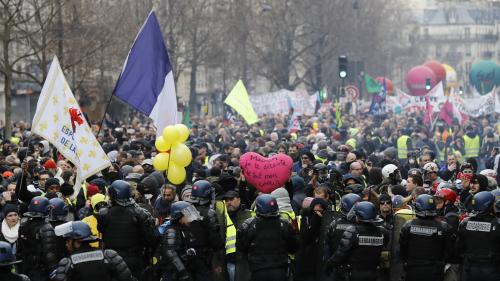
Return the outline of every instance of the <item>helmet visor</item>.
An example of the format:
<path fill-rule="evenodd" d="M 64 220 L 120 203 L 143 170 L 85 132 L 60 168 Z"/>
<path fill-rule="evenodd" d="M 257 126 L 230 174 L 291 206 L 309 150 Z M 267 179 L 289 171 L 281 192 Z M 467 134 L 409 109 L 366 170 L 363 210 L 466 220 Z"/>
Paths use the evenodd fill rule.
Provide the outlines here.
<path fill-rule="evenodd" d="M 197 209 L 192 205 L 190 205 L 182 210 L 181 212 L 184 218 L 185 217 L 188 223 L 196 220 L 201 220 L 201 216 Z"/>

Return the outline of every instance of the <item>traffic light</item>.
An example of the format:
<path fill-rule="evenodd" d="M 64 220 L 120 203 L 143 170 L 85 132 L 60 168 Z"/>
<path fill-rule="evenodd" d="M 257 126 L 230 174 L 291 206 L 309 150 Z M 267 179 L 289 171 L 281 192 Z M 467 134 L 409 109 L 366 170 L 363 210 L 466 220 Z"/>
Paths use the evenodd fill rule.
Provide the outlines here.
<path fill-rule="evenodd" d="M 431 89 L 431 78 L 426 78 L 425 83 L 425 87 L 426 91 L 432 90 Z"/>
<path fill-rule="evenodd" d="M 320 91 L 319 89 L 319 98 L 321 102 L 323 102 L 327 100 L 327 93 L 325 89 L 321 89 Z"/>
<path fill-rule="evenodd" d="M 459 93 L 458 91 L 459 95 L 463 95 L 464 93 L 463 87 L 461 85 L 459 88 Z"/>
<path fill-rule="evenodd" d="M 346 56 L 339 56 L 338 60 L 339 64 L 339 76 L 341 79 L 345 79 L 348 75 L 348 60 Z"/>

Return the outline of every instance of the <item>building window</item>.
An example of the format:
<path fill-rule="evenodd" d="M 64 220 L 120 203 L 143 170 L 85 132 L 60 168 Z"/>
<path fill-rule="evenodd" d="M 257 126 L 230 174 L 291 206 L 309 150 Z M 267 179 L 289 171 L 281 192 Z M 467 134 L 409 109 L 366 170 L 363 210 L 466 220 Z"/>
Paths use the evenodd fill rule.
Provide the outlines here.
<path fill-rule="evenodd" d="M 465 39 L 470 39 L 471 33 L 470 35 L 471 30 L 470 32 L 470 27 L 466 27 L 465 30 Z"/>
<path fill-rule="evenodd" d="M 437 58 L 441 57 L 442 51 L 441 53 L 442 49 L 442 46 L 438 45 L 436 45 L 435 48 L 435 53 Z"/>
<path fill-rule="evenodd" d="M 469 57 L 471 56 L 471 46 L 469 45 L 465 45 L 465 55 Z"/>

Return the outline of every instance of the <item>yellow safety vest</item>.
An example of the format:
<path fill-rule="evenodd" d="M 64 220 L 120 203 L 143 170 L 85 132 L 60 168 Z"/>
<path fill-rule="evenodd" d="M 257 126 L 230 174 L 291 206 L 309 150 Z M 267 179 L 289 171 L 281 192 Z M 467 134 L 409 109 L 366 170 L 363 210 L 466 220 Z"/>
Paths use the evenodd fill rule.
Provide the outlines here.
<path fill-rule="evenodd" d="M 354 150 L 356 149 L 356 145 L 357 143 L 356 139 L 352 138 L 351 138 L 347 140 L 345 144 L 351 146 Z"/>
<path fill-rule="evenodd" d="M 439 147 L 436 143 L 436 148 L 438 151 L 438 160 L 444 162 L 446 158 L 445 152 L 446 146 L 442 148 L 444 149 L 439 149 Z"/>
<path fill-rule="evenodd" d="M 480 140 L 479 136 L 476 135 L 476 137 L 472 138 L 466 135 L 463 136 L 464 143 L 465 153 L 464 157 L 467 158 L 474 157 L 474 158 L 479 156 L 480 144 Z"/>
<path fill-rule="evenodd" d="M 398 158 L 401 159 L 407 159 L 408 149 L 407 143 L 410 136 L 404 135 L 397 139 L 397 146 Z"/>
<path fill-rule="evenodd" d="M 236 228 L 229 215 L 226 207 L 224 203 L 224 209 L 226 220 L 226 241 L 225 243 L 226 255 L 228 254 L 235 253 L 236 251 L 236 234 L 237 236 Z"/>
<path fill-rule="evenodd" d="M 102 234 L 97 230 L 97 220 L 95 216 L 93 214 L 82 219 L 82 222 L 86 223 L 90 227 L 92 235 L 93 235 L 99 238 L 102 238 Z M 90 246 L 94 248 L 99 248 L 100 244 L 98 240 L 97 242 L 94 242 L 90 243 Z"/>

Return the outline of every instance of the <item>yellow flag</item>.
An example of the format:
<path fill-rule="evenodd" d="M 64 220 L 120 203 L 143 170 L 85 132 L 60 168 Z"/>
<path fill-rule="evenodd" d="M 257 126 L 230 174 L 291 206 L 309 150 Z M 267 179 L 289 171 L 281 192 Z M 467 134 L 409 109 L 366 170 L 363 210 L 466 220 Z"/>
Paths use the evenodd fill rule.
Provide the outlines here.
<path fill-rule="evenodd" d="M 236 111 L 244 118 L 246 123 L 250 125 L 257 122 L 258 120 L 257 114 L 255 112 L 249 99 L 247 91 L 242 81 L 239 80 L 226 98 L 224 102 L 226 104 L 233 108 Z"/>

